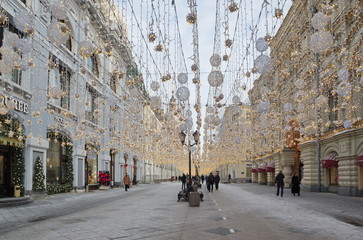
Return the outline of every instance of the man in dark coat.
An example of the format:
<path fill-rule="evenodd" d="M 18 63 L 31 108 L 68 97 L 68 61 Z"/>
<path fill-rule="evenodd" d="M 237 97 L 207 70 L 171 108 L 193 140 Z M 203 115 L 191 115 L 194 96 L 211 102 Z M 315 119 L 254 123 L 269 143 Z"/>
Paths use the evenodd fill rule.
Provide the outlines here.
<path fill-rule="evenodd" d="M 204 179 L 205 179 L 204 175 L 201 176 L 202 184 L 204 183 Z"/>
<path fill-rule="evenodd" d="M 182 186 L 182 190 L 184 190 L 186 186 L 186 176 L 184 173 L 181 178 Z"/>
<path fill-rule="evenodd" d="M 215 189 L 218 190 L 220 179 L 219 173 L 217 172 L 216 176 L 214 178 L 215 185 Z"/>
<path fill-rule="evenodd" d="M 208 177 L 207 186 L 208 192 L 212 191 L 213 193 L 214 178 L 213 173 L 212 175 L 212 171 Z"/>
<path fill-rule="evenodd" d="M 284 177 L 285 177 L 283 173 L 281 172 L 283 171 L 279 171 L 279 172 L 275 178 L 275 183 L 277 183 L 277 191 L 276 195 L 279 196 L 280 188 L 281 190 L 281 197 L 283 197 L 284 181 Z"/>
<path fill-rule="evenodd" d="M 294 194 L 298 194 L 299 197 L 300 195 L 300 181 L 298 176 L 296 172 L 293 174 L 292 181 L 292 186 L 291 191 L 294 196 L 296 195 Z"/>

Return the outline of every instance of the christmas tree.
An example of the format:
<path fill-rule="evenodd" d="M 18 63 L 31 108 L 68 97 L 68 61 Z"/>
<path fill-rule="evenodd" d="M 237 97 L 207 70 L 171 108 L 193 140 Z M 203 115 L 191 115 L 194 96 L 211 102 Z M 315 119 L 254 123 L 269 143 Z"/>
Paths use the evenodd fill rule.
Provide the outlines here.
<path fill-rule="evenodd" d="M 44 191 L 45 189 L 45 185 L 44 183 L 45 177 L 43 169 L 43 164 L 40 158 L 41 157 L 37 157 L 34 166 L 33 183 L 33 191 Z"/>

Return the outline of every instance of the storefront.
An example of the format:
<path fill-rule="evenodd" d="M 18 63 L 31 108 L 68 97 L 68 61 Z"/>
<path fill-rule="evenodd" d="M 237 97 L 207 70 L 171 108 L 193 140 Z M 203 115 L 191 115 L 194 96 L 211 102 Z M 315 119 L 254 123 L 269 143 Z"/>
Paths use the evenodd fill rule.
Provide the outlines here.
<path fill-rule="evenodd" d="M 85 181 L 86 189 L 90 190 L 94 189 L 98 189 L 98 159 L 97 148 L 90 144 L 86 144 L 86 150 L 85 169 L 86 172 L 85 175 L 86 176 Z"/>
<path fill-rule="evenodd" d="M 23 196 L 24 188 L 24 163 L 23 152 L 24 144 L 23 127 L 18 120 L 13 118 L 9 115 L 0 115 L 0 181 L 0 198 L 7 197 L 14 197 L 14 186 L 18 185 L 21 189 L 21 193 Z"/>
<path fill-rule="evenodd" d="M 325 180 L 325 184 L 326 191 L 331 192 L 338 192 L 338 183 L 339 179 L 338 170 L 338 162 L 335 158 L 339 155 L 335 152 L 331 152 L 323 158 L 322 165 L 323 170 L 324 168 Z"/>

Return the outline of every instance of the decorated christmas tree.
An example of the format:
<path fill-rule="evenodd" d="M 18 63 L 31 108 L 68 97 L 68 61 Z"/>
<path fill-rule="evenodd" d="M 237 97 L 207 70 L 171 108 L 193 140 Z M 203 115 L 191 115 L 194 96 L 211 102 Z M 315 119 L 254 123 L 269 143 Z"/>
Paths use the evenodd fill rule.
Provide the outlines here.
<path fill-rule="evenodd" d="M 23 155 L 23 149 L 21 148 L 15 147 L 14 150 L 14 156 L 12 172 L 12 185 L 14 186 L 19 185 L 21 189 L 21 196 L 25 195 L 24 194 L 24 185 L 23 187 L 24 179 L 24 175 L 25 169 Z"/>
<path fill-rule="evenodd" d="M 43 164 L 40 158 L 41 157 L 37 157 L 34 166 L 33 183 L 33 191 L 44 191 L 45 189 L 45 185 L 44 183 L 45 177 L 43 168 Z"/>

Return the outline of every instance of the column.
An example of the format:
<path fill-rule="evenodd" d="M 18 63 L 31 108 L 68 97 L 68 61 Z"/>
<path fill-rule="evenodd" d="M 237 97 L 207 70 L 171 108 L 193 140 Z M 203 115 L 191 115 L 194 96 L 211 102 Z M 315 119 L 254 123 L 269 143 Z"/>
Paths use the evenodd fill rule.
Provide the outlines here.
<path fill-rule="evenodd" d="M 339 163 L 338 173 L 339 177 L 338 184 L 339 185 L 338 190 L 338 194 L 340 195 L 353 196 L 359 196 L 358 185 L 358 168 L 355 164 L 356 158 L 356 156 L 351 156 L 347 157 L 343 157 L 341 158 L 337 157 L 337 159 Z"/>
<path fill-rule="evenodd" d="M 306 191 L 317 191 L 318 185 L 318 171 L 316 159 L 316 143 L 314 142 L 309 142 L 301 145 L 300 144 L 301 154 L 301 161 L 304 165 L 303 170 L 303 176 L 301 184 L 301 189 L 305 190 Z"/>

